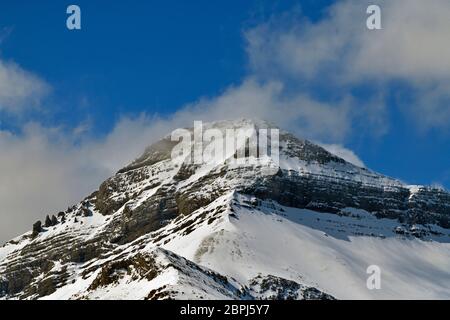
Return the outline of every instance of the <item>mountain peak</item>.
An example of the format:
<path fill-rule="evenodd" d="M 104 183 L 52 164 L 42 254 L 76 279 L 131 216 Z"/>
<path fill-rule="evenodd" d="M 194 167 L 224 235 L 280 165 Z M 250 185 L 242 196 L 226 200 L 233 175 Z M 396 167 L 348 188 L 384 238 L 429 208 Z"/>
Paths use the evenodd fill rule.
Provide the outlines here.
<path fill-rule="evenodd" d="M 450 241 L 450 193 L 432 188 L 407 186 L 399 181 L 351 164 L 309 141 L 300 139 L 289 133 L 279 131 L 279 161 L 269 175 L 266 166 L 275 162 L 250 162 L 236 165 L 229 161 L 202 164 L 172 161 L 172 149 L 178 142 L 166 137 L 151 146 L 133 163 L 102 183 L 98 190 L 76 205 L 56 214 L 44 224 L 35 222 L 32 231 L 12 240 L 0 249 L 0 298 L 27 298 L 90 299 L 119 298 L 138 299 L 183 298 L 279 299 L 288 298 L 303 299 L 326 298 L 423 297 L 423 286 L 436 288 L 436 293 L 449 292 L 443 285 L 450 276 L 448 268 L 437 272 L 432 267 L 424 274 L 436 274 L 435 278 L 419 279 L 413 284 L 391 277 L 386 284 L 388 290 L 381 292 L 367 291 L 364 279 L 366 267 L 395 258 L 395 263 L 383 265 L 387 275 L 399 272 L 394 266 L 403 264 L 427 265 L 426 248 L 433 242 L 437 259 L 449 261 L 447 246 Z M 229 128 L 267 128 L 269 123 L 243 119 L 208 123 L 203 128 L 215 128 L 221 132 Z M 341 289 L 351 281 L 356 289 L 350 292 Z M 189 136 L 194 133 L 192 128 L 187 130 Z M 351 274 L 359 269 L 363 274 Z"/>

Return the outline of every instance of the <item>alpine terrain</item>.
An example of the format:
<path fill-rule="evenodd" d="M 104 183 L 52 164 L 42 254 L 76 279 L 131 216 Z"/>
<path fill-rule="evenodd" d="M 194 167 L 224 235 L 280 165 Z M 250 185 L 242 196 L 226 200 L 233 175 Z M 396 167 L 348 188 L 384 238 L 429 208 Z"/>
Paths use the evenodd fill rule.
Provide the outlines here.
<path fill-rule="evenodd" d="M 395 299 L 450 299 L 450 193 L 437 188 L 409 185 L 347 162 L 317 145 L 280 130 L 279 139 L 279 164 L 268 175 L 267 168 L 271 163 L 252 165 L 234 165 L 227 160 L 217 164 L 190 164 L 181 157 L 172 160 L 171 152 L 176 143 L 169 136 L 152 145 L 135 161 L 101 184 L 98 189 L 79 203 L 59 213 L 50 213 L 44 221 L 35 223 L 31 231 L 10 241 L 0 248 L 0 299 Z M 204 126 L 224 131 L 228 128 L 267 128 L 267 123 L 259 121 L 238 120 L 209 123 Z M 369 266 L 377 266 L 381 272 L 379 289 L 367 287 Z"/>

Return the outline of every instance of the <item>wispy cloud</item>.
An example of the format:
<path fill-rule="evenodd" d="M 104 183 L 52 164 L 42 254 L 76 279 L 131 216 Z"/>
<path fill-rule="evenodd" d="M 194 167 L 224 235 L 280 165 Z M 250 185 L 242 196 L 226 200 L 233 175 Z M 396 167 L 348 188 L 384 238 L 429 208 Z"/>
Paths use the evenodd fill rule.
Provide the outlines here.
<path fill-rule="evenodd" d="M 142 116 L 134 119 L 124 118 L 117 123 L 114 129 L 107 136 L 94 138 L 86 136 L 80 139 L 79 134 L 75 135 L 68 131 L 57 127 L 44 127 L 37 123 L 30 123 L 24 124 L 20 133 L 13 133 L 6 131 L 0 131 L 0 238 L 0 242 L 5 241 L 23 232 L 27 231 L 35 220 L 42 219 L 46 214 L 55 213 L 78 201 L 97 188 L 99 183 L 114 173 L 117 169 L 131 161 L 149 144 L 155 139 L 166 133 L 164 124 L 158 125 L 154 119 Z"/>
<path fill-rule="evenodd" d="M 337 144 L 323 144 L 319 142 L 319 146 L 320 145 L 325 149 L 331 153 L 336 155 L 349 162 L 360 167 L 365 167 L 365 165 L 363 161 L 351 150 L 341 145 Z"/>
<path fill-rule="evenodd" d="M 39 106 L 42 100 L 51 90 L 51 86 L 44 80 L 35 74 L 22 68 L 22 67 L 13 61 L 7 61 L 0 56 L 0 111 L 6 112 L 17 115 L 31 108 L 34 108 Z M 14 29 L 13 27 L 4 27 L 0 29 L 0 45 L 10 37 Z"/>
<path fill-rule="evenodd" d="M 370 1 L 381 6 L 383 29 L 372 31 L 365 28 L 365 11 L 369 2 L 356 0 L 337 1 L 327 12 L 323 19 L 313 23 L 299 13 L 291 13 L 275 17 L 268 22 L 247 31 L 248 51 L 253 72 L 265 78 L 276 78 L 295 80 L 308 88 L 316 86 L 325 87 L 336 95 L 345 94 L 362 85 L 369 86 L 376 97 L 391 89 L 390 85 L 395 81 L 400 82 L 410 90 L 405 91 L 411 98 L 401 97 L 400 104 L 406 115 L 411 115 L 420 129 L 435 128 L 450 128 L 450 43 L 447 38 L 450 28 L 450 2 L 443 0 L 421 1 L 422 0 Z M 369 112 L 384 112 L 377 103 L 377 110 L 365 110 Z"/>
<path fill-rule="evenodd" d="M 10 26 L 11 27 L 6 27 L 0 28 L 0 45 L 9 37 L 12 32 L 14 28 Z"/>
<path fill-rule="evenodd" d="M 17 114 L 31 108 L 39 106 L 42 100 L 50 91 L 50 86 L 43 80 L 34 74 L 23 69 L 20 66 L 13 62 L 7 62 L 0 59 L 0 111 L 5 111 L 10 113 Z"/>

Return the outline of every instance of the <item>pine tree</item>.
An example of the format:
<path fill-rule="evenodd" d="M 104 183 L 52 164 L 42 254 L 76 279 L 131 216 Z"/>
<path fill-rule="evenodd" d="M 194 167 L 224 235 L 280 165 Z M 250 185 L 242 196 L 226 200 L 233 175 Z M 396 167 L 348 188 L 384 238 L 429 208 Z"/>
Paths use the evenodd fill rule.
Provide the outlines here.
<path fill-rule="evenodd" d="M 45 227 L 47 227 L 47 228 L 53 225 L 52 224 L 52 223 L 50 218 L 49 215 L 47 215 L 45 221 Z"/>
<path fill-rule="evenodd" d="M 35 237 L 42 231 L 42 225 L 41 221 L 38 221 L 34 223 L 33 226 L 32 232 L 32 236 Z"/>

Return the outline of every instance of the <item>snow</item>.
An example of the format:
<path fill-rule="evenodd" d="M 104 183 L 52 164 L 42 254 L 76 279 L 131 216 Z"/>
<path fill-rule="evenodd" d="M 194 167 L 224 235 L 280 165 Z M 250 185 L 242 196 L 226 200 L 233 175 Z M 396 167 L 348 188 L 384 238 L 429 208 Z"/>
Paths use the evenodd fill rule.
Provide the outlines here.
<path fill-rule="evenodd" d="M 285 207 L 275 205 L 283 210 L 283 216 L 269 209 L 261 210 L 242 208 L 235 210 L 237 216 L 210 230 L 201 227 L 185 237 L 176 239 L 168 243 L 165 247 L 222 274 L 232 276 L 242 283 L 260 274 L 271 274 L 316 287 L 340 299 L 437 299 L 450 298 L 450 237 L 428 241 L 399 237 L 392 231 L 397 224 L 393 220 L 382 219 L 378 220 L 364 211 L 348 209 L 354 213 L 360 215 L 360 219 Z M 378 265 L 382 271 L 382 290 L 368 290 L 366 286 L 367 275 L 366 270 L 369 265 Z M 203 244 L 206 248 L 200 258 L 192 248 L 202 248 Z M 367 229 L 367 235 L 354 235 Z M 378 236 L 369 235 L 375 232 Z"/>
<path fill-rule="evenodd" d="M 300 160 L 297 158 L 289 157 L 282 154 L 280 157 L 280 168 L 289 171 L 295 172 L 302 176 L 314 175 L 333 180 L 343 180 L 355 182 L 367 186 L 381 187 L 385 189 L 404 187 L 404 186 L 400 181 L 374 173 L 366 169 L 355 166 L 349 163 L 342 163 L 332 162 L 325 164 L 320 164 L 316 162 L 308 162 Z"/>
<path fill-rule="evenodd" d="M 122 220 L 125 206 L 135 209 L 142 205 L 164 186 L 174 186 L 177 191 L 184 191 L 206 176 L 227 170 L 225 175 L 218 175 L 211 183 L 200 186 L 193 196 L 206 197 L 216 190 L 228 190 L 219 198 L 186 216 L 181 216 L 155 232 L 146 234 L 130 243 L 114 247 L 114 254 L 78 264 L 54 261 L 53 272 L 66 266 L 70 277 L 66 283 L 44 299 L 145 299 L 152 290 L 176 291 L 176 298 L 193 299 L 201 298 L 220 299 L 243 298 L 236 293 L 256 277 L 271 275 L 294 281 L 302 285 L 314 287 L 339 299 L 450 299 L 450 230 L 434 225 L 406 226 L 395 220 L 379 219 L 367 211 L 353 208 L 342 209 L 340 215 L 286 207 L 272 201 L 265 201 L 236 192 L 237 188 L 252 184 L 264 168 L 273 168 L 275 164 L 269 158 L 261 159 L 259 165 L 249 165 L 246 171 L 229 163 L 199 165 L 190 177 L 180 182 L 173 180 L 186 160 L 180 157 L 174 160 L 163 160 L 153 165 L 139 168 L 112 177 L 120 188 L 110 196 L 114 199 L 123 198 L 125 193 L 138 195 L 110 216 L 104 216 L 92 207 L 89 217 L 76 215 L 82 208 L 82 202 L 66 215 L 66 223 L 47 228 L 32 240 L 31 231 L 0 248 L 0 276 L 6 263 L 19 259 L 21 249 L 32 242 L 41 243 L 70 234 L 73 240 L 88 241 L 105 232 L 111 223 Z M 280 167 L 290 174 L 305 177 L 312 175 L 325 181 L 350 181 L 363 186 L 371 186 L 387 190 L 401 188 L 409 190 L 411 199 L 428 187 L 405 185 L 399 181 L 346 162 L 332 161 L 325 163 L 301 160 L 280 152 Z M 122 270 L 117 282 L 94 289 L 89 289 L 105 265 L 118 259 L 132 258 L 137 252 L 154 256 L 160 269 L 156 277 L 151 280 L 144 277 L 134 277 Z M 267 123 L 240 120 L 205 124 L 205 129 L 213 127 L 220 129 L 250 127 L 268 127 Z M 381 290 L 370 290 L 366 287 L 367 269 L 371 264 L 381 267 Z M 214 272 L 227 277 L 227 284 L 222 283 L 210 275 Z M 143 174 L 146 178 L 133 183 L 128 174 Z M 96 269 L 86 276 L 82 273 L 88 268 Z M 424 237 L 416 238 L 414 233 L 425 232 Z M 230 160 L 235 152 L 229 152 L 225 159 Z M 189 233 L 184 225 L 195 226 Z"/>

